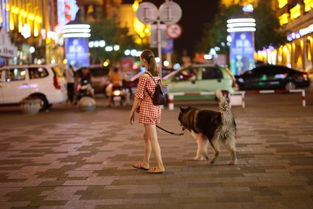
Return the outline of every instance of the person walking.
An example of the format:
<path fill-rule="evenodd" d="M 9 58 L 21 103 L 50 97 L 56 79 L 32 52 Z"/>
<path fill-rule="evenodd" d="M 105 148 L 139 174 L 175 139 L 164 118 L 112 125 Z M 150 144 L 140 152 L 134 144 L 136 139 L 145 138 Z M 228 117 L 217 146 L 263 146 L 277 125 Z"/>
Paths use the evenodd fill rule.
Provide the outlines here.
<path fill-rule="evenodd" d="M 160 78 L 158 73 L 154 53 L 150 50 L 144 50 L 140 56 L 140 60 L 142 64 L 146 69 L 146 73 L 140 76 L 132 107 L 129 118 L 130 125 L 134 123 L 135 117 L 135 113 L 139 108 L 139 123 L 144 124 L 144 132 L 143 136 L 144 142 L 144 152 L 143 161 L 132 164 L 133 168 L 147 170 L 148 173 L 160 174 L 165 172 L 165 168 L 163 164 L 160 147 L 159 143 L 156 129 L 156 125 L 160 123 L 161 117 L 161 107 L 153 105 L 152 98 L 148 95 L 153 95 L 155 90 L 156 84 Z M 151 149 L 156 159 L 156 167 L 150 168 L 150 161 Z"/>
<path fill-rule="evenodd" d="M 68 98 L 68 102 L 73 103 L 74 101 L 74 89 L 75 75 L 74 70 L 71 64 L 68 69 L 66 69 L 65 73 L 65 77 L 67 81 L 67 90 Z"/>

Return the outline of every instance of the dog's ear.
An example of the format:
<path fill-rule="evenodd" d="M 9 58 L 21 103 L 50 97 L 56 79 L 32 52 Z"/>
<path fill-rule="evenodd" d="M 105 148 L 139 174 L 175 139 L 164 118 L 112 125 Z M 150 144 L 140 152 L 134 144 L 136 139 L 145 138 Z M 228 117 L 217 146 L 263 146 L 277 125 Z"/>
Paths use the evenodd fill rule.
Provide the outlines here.
<path fill-rule="evenodd" d="M 189 107 L 180 106 L 180 111 L 183 112 L 184 112 L 190 109 L 192 107 L 188 106 Z"/>

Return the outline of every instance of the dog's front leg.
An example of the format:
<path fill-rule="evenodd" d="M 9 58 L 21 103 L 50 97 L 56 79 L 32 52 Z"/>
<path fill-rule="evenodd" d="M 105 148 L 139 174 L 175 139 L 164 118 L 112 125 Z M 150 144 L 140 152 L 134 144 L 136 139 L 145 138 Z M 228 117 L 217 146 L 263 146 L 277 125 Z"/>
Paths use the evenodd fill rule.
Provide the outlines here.
<path fill-rule="evenodd" d="M 197 145 L 197 153 L 195 157 L 194 156 L 194 160 L 208 160 L 209 158 L 207 150 L 208 145 L 208 141 L 205 136 L 204 136 L 201 134 L 196 134 L 197 138 L 196 137 Z"/>
<path fill-rule="evenodd" d="M 194 133 L 196 132 L 191 131 L 191 134 L 196 141 L 197 145 L 197 147 L 196 156 L 192 159 L 195 160 L 203 160 L 202 154 L 201 150 L 202 152 L 202 145 L 203 147 L 202 139 L 200 135 L 201 134 Z"/>
<path fill-rule="evenodd" d="M 201 143 L 199 139 L 196 139 L 197 144 L 197 148 L 196 155 L 193 159 L 194 160 L 201 160 L 201 150 L 200 152 L 201 148 L 201 144 L 200 146 Z"/>

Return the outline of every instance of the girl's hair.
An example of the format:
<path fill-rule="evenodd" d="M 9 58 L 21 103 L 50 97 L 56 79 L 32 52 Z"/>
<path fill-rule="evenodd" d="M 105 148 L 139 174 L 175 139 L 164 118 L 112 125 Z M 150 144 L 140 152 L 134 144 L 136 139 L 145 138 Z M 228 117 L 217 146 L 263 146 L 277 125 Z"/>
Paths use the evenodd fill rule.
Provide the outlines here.
<path fill-rule="evenodd" d="M 156 63 L 154 53 L 150 50 L 147 49 L 143 51 L 141 55 L 141 58 L 146 60 L 148 64 L 148 68 L 147 71 L 151 73 L 154 76 L 159 76 L 159 72 L 158 72 Z"/>

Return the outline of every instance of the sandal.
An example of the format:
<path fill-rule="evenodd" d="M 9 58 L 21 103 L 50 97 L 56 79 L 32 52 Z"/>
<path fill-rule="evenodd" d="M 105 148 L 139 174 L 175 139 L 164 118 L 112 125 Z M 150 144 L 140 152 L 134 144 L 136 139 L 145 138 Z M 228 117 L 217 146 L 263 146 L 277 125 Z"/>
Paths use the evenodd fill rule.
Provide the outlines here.
<path fill-rule="evenodd" d="M 137 169 L 148 170 L 149 170 L 149 166 L 148 168 L 143 166 L 142 164 L 144 163 L 140 162 L 135 162 L 137 163 L 133 163 L 132 166 L 133 167 Z"/>
<path fill-rule="evenodd" d="M 151 174 L 162 174 L 166 171 L 159 168 L 155 167 L 152 168 L 147 171 L 147 172 Z"/>

